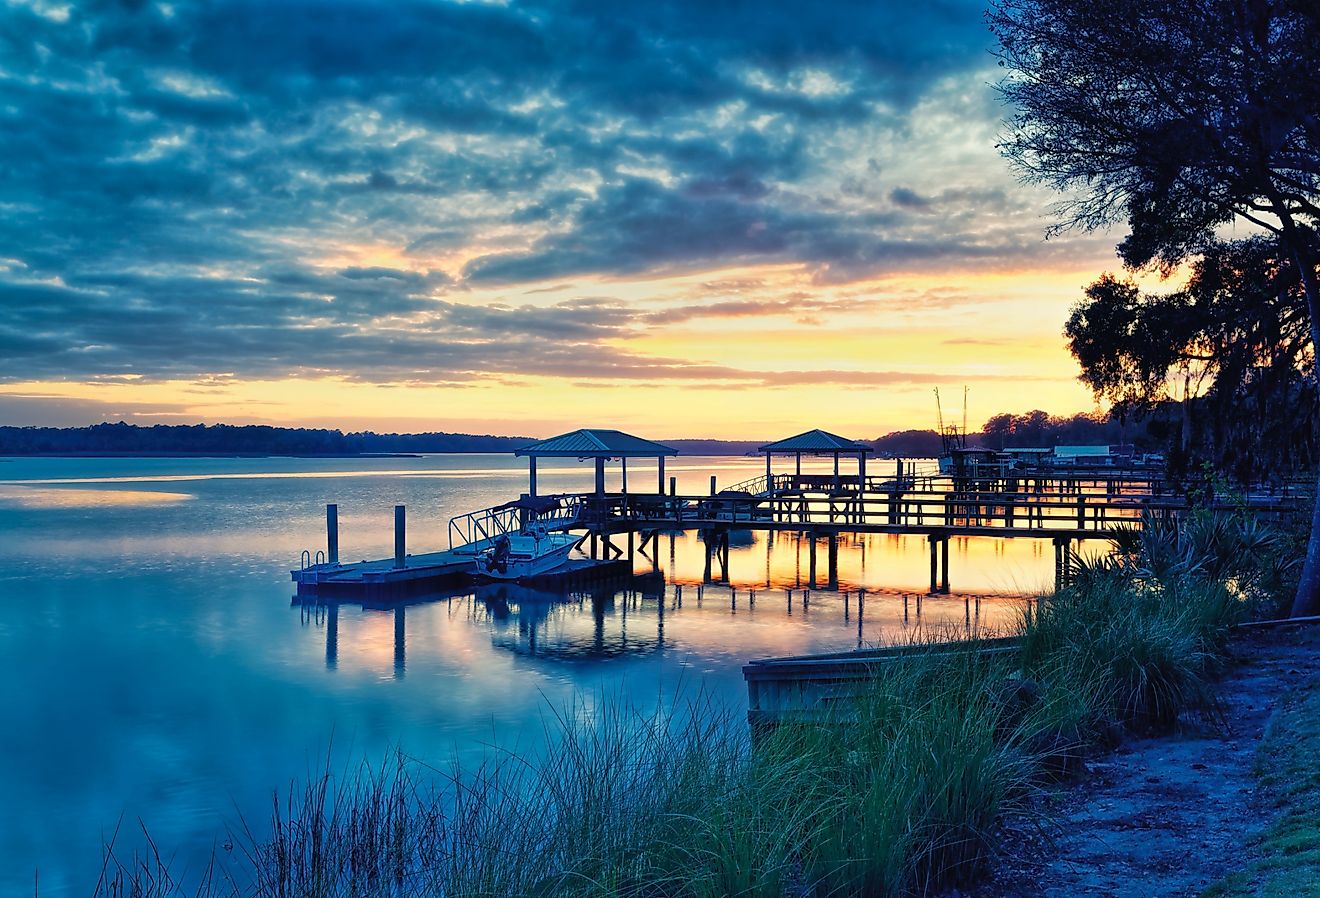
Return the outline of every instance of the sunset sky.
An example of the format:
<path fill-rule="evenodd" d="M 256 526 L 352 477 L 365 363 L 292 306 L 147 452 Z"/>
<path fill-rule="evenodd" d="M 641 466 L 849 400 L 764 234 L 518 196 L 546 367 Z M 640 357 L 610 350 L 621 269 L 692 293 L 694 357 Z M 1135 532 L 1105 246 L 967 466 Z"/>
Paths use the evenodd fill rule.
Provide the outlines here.
<path fill-rule="evenodd" d="M 934 386 L 958 417 L 966 384 L 973 425 L 999 411 L 1092 409 L 1059 332 L 1083 285 L 1117 266 L 1114 233 L 1042 239 L 1054 195 L 1019 185 L 994 146 L 1004 111 L 990 86 L 998 76 L 980 2 L 664 3 L 315 2 L 65 4 L 9 2 L 0 17 L 0 424 L 253 422 L 389 430 L 445 430 L 546 435 L 578 426 L 617 427 L 653 437 L 773 438 L 817 426 L 858 437 L 935 424 Z"/>

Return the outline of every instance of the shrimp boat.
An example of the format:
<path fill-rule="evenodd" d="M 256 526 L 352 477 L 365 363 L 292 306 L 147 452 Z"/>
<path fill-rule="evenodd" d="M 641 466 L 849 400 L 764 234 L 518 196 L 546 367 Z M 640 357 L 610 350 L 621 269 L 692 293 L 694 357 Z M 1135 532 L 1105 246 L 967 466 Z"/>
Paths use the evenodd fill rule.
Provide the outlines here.
<path fill-rule="evenodd" d="M 564 565 L 573 549 L 580 543 L 582 537 L 563 531 L 549 531 L 543 526 L 533 524 L 516 533 L 500 535 L 476 555 L 476 571 L 483 576 L 500 580 L 516 580 L 548 573 Z"/>

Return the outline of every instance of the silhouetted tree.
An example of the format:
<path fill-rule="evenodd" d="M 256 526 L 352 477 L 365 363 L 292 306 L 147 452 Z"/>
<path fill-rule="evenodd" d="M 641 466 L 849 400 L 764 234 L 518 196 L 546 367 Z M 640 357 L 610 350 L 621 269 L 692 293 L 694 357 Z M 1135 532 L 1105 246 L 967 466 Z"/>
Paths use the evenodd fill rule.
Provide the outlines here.
<path fill-rule="evenodd" d="M 1104 275 L 1085 290 L 1085 299 L 1073 308 L 1064 332 L 1082 369 L 1081 379 L 1099 396 L 1127 409 L 1148 410 L 1161 403 L 1176 402 L 1182 411 L 1179 446 L 1181 456 L 1208 458 L 1243 481 L 1296 470 L 1314 462 L 1315 432 L 1313 363 L 1306 308 L 1294 266 L 1271 239 L 1257 238 L 1213 245 L 1193 265 L 1186 289 L 1160 294 L 1142 293 L 1135 284 Z M 1192 420 L 1198 408 L 1202 422 Z"/>
<path fill-rule="evenodd" d="M 1219 225 L 1240 219 L 1273 234 L 1296 267 L 1306 297 L 1312 346 L 1320 346 L 1320 287 L 1316 267 L 1320 252 L 1320 77 L 1320 5 L 1313 0 L 996 0 L 986 16 L 1000 43 L 1000 63 L 1010 71 L 999 86 L 1004 98 L 1016 108 L 1002 149 L 1026 179 L 1068 191 L 1056 229 L 1090 228 L 1125 219 L 1131 231 L 1118 249 L 1127 265 L 1172 267 L 1206 247 Z M 1318 489 L 1311 535 L 1293 614 L 1320 614 L 1320 493 Z"/>

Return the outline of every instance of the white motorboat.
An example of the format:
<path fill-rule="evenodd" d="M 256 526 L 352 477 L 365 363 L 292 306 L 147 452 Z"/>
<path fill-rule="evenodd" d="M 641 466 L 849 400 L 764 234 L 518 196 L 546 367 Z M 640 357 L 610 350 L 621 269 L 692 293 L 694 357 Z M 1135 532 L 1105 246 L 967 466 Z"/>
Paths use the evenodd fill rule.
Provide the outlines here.
<path fill-rule="evenodd" d="M 533 525 L 518 533 L 501 535 L 476 555 L 476 567 L 478 574 L 498 580 L 517 580 L 550 572 L 562 566 L 582 537 L 563 531 L 548 531 L 543 527 Z"/>

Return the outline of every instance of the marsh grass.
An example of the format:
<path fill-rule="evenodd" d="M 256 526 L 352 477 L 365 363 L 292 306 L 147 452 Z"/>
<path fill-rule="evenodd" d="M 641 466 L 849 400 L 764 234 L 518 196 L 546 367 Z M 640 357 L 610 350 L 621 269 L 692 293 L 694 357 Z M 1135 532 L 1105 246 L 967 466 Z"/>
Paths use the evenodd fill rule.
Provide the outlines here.
<path fill-rule="evenodd" d="M 1164 729 L 1189 710 L 1214 712 L 1212 681 L 1229 628 L 1250 606 L 1270 570 L 1241 554 L 1267 552 L 1272 537 L 1261 530 L 1217 526 L 1173 534 L 1152 526 L 1148 540 L 1121 535 L 1113 555 L 1079 561 L 1075 584 L 1040 603 L 1020 621 L 1018 652 L 986 651 L 976 639 L 941 649 L 919 643 L 875 668 L 872 679 L 822 718 L 752 735 L 741 713 L 699 697 L 643 713 L 608 695 L 585 714 L 571 707 L 545 716 L 544 748 L 534 752 L 492 750 L 476 767 L 432 767 L 397 752 L 378 765 L 335 773 L 327 768 L 273 801 L 269 821 L 235 827 L 234 844 L 185 892 L 154 848 L 122 865 L 111 851 L 98 894 L 115 898 L 188 895 L 268 898 L 556 896 L 575 898 L 818 898 L 930 894 L 973 884 L 991 862 L 1003 816 L 1038 813 L 1033 798 L 1050 781 L 1071 776 L 1088 745 L 1114 743 L 1118 728 Z M 951 635 L 930 632 L 920 639 L 944 641 Z"/>
<path fill-rule="evenodd" d="M 337 773 L 327 769 L 274 802 L 266 826 L 239 825 L 222 875 L 211 875 L 190 894 L 284 898 L 323 896 L 668 896 L 684 898 L 918 894 L 972 881 L 988 862 L 1000 813 L 1021 803 L 1034 787 L 1031 736 L 1037 717 L 1018 713 L 1003 696 L 1010 661 L 965 652 L 901 657 L 878 671 L 859 702 L 839 707 L 836 719 L 783 727 L 754 738 L 739 714 L 701 698 L 674 710 L 641 714 L 607 700 L 599 713 L 583 716 L 568 710 L 547 718 L 547 751 L 533 755 L 495 751 L 475 769 L 431 768 L 397 753 L 381 765 Z M 107 896 L 185 895 L 166 868 L 108 859 Z"/>

